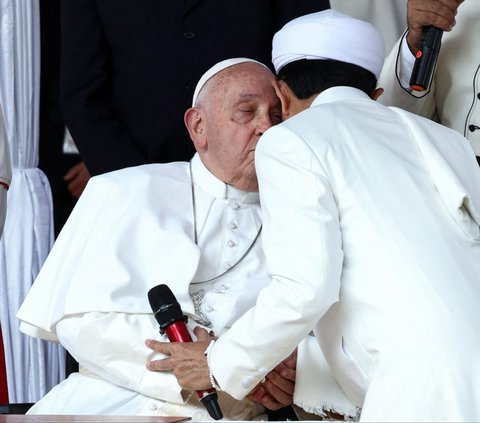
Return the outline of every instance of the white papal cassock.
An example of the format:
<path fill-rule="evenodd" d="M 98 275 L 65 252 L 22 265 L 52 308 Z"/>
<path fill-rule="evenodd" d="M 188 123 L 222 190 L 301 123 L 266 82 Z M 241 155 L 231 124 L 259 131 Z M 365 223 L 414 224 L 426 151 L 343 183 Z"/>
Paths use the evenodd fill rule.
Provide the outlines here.
<path fill-rule="evenodd" d="M 258 293 L 269 281 L 264 269 L 264 259 L 259 238 L 255 241 L 261 227 L 261 219 L 258 193 L 245 193 L 228 186 L 213 176 L 196 155 L 192 161 L 194 192 L 188 163 L 149 165 L 118 171 L 92 178 L 56 243 L 18 315 L 22 321 L 21 329 L 29 334 L 62 343 L 80 363 L 80 371 L 55 388 L 32 409 L 31 413 L 96 414 L 190 415 L 199 420 L 209 418 L 194 396 L 184 405 L 190 394 L 181 391 L 173 374 L 148 372 L 144 365 L 155 356 L 143 343 L 146 338 L 167 339 L 158 334 L 158 325 L 152 315 L 147 296 L 149 289 L 160 283 L 168 284 L 181 304 L 183 311 L 190 316 L 190 327 L 199 321 L 220 335 L 254 304 Z M 310 336 L 303 342 L 299 352 L 298 377 L 296 402 L 310 411 L 320 412 L 324 407 L 354 415 L 357 409 L 345 399 L 336 384 L 330 395 L 322 398 L 311 387 L 311 380 L 324 378 L 319 374 L 324 370 L 314 338 Z M 239 402 L 220 392 L 220 404 L 227 419 L 249 419 L 257 416 L 264 411 L 246 400 Z M 195 309 L 189 290 L 194 298 L 200 298 Z M 198 238 L 198 247 L 194 242 L 195 225 Z M 241 259 L 251 245 L 251 251 Z M 224 357 L 227 362 L 235 357 Z"/>

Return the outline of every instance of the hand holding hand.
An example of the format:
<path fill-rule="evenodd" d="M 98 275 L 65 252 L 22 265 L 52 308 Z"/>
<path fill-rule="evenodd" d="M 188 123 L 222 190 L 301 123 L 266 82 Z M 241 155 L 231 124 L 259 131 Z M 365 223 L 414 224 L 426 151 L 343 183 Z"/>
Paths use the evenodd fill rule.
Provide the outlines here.
<path fill-rule="evenodd" d="M 266 375 L 266 379 L 264 383 L 258 385 L 248 396 L 251 401 L 259 403 L 271 410 L 277 410 L 292 404 L 295 385 L 297 349 L 293 353 L 278 365 L 270 372 Z"/>

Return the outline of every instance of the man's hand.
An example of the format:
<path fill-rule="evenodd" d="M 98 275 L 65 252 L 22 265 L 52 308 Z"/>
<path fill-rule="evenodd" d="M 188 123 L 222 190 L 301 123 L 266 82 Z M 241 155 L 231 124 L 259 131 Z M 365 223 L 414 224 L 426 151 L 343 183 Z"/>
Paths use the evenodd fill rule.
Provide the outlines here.
<path fill-rule="evenodd" d="M 459 6 L 464 0 L 408 0 L 407 7 L 407 16 L 408 26 L 407 43 L 414 56 L 419 49 L 424 26 L 434 26 L 445 31 L 450 31 L 455 24 L 455 16 Z"/>
<path fill-rule="evenodd" d="M 203 390 L 212 388 L 209 374 L 209 370 L 206 357 L 204 353 L 213 337 L 205 330 L 199 327 L 195 327 L 194 332 L 197 337 L 198 341 L 194 342 L 181 343 L 177 342 L 160 342 L 150 339 L 146 340 L 146 346 L 157 352 L 167 355 L 168 357 L 164 359 L 150 361 L 147 365 L 147 369 L 154 371 L 173 372 L 180 386 L 185 389 L 190 390 Z"/>
<path fill-rule="evenodd" d="M 90 174 L 84 162 L 81 162 L 69 169 L 66 175 L 64 176 L 64 180 L 68 182 L 68 186 L 67 187 L 70 193 L 73 197 L 78 199 L 83 191 L 90 178 Z"/>
<path fill-rule="evenodd" d="M 293 353 L 278 365 L 270 372 L 266 376 L 266 381 L 255 388 L 248 396 L 251 401 L 259 403 L 268 409 L 273 410 L 277 410 L 292 404 L 295 385 L 297 349 Z"/>

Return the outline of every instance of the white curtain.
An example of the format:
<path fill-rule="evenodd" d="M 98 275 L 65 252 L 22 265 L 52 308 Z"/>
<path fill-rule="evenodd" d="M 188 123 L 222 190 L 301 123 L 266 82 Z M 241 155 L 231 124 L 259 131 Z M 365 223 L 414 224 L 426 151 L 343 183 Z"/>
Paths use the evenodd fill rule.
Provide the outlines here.
<path fill-rule="evenodd" d="M 0 105 L 4 114 L 13 168 L 12 184 L 8 193 L 8 207 L 3 236 L 0 243 L 0 322 L 3 332 L 7 373 L 9 401 L 13 403 L 35 402 L 56 384 L 64 378 L 65 352 L 60 346 L 23 335 L 18 330 L 19 323 L 15 315 L 40 269 L 53 243 L 53 223 L 50 187 L 44 174 L 38 168 L 38 137 L 40 50 L 39 5 L 37 0 L 0 0 Z"/>

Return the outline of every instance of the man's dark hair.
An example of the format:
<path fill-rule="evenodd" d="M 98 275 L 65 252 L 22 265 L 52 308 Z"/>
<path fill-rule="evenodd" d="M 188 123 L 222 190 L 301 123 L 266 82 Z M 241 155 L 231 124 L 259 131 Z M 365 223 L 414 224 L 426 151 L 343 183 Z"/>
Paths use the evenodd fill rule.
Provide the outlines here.
<path fill-rule="evenodd" d="M 335 60 L 309 60 L 304 59 L 292 62 L 282 67 L 278 73 L 278 79 L 285 81 L 288 86 L 299 99 L 306 99 L 327 89 L 336 86 L 350 86 L 361 90 L 370 96 L 376 88 L 377 80 L 374 74 L 367 70 L 357 65 Z"/>

